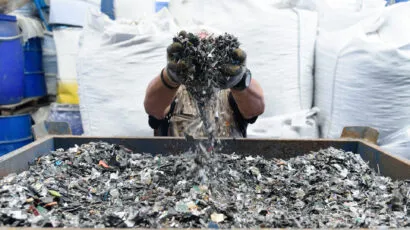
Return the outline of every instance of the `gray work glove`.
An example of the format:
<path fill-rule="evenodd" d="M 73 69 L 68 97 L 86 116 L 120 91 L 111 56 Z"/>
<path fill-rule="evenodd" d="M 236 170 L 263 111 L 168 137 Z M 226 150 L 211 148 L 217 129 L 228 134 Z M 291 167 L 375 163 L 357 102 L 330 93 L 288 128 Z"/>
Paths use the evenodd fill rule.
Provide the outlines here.
<path fill-rule="evenodd" d="M 167 64 L 166 68 L 167 74 L 171 81 L 172 81 L 176 84 L 180 85 L 185 83 L 188 76 L 194 72 L 194 67 L 184 56 L 184 50 L 183 45 L 179 42 L 176 41 L 167 47 Z M 180 31 L 179 35 L 185 38 L 188 36 L 193 36 L 192 34 L 188 34 L 184 31 Z"/>
<path fill-rule="evenodd" d="M 242 49 L 238 48 L 233 51 L 233 62 L 231 63 L 227 63 L 222 65 L 221 71 L 223 76 L 219 78 L 217 84 L 219 88 L 224 89 L 232 88 L 238 84 L 242 79 L 244 77 L 246 70 L 247 72 L 246 63 L 246 59 L 247 55 L 246 54 Z"/>

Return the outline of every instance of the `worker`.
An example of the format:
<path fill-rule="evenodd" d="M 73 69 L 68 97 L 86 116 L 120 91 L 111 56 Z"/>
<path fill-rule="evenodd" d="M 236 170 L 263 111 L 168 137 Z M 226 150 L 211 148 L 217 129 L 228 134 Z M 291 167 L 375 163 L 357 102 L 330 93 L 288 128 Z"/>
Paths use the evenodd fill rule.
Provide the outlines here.
<path fill-rule="evenodd" d="M 189 93 L 184 85 L 188 76 L 177 74 L 177 62 L 180 68 L 184 68 L 188 70 L 191 66 L 185 66 L 178 63 L 179 59 L 174 57 L 179 57 L 183 59 L 182 47 L 181 43 L 173 42 L 167 49 L 167 64 L 153 80 L 149 84 L 147 88 L 144 102 L 144 106 L 149 118 L 149 125 L 154 131 L 154 136 L 167 136 L 182 137 L 186 134 L 196 137 L 203 137 L 207 135 L 203 123 L 199 117 L 199 112 L 194 99 Z M 234 63 L 227 63 L 223 69 L 223 74 L 230 77 L 228 82 L 217 82 L 220 89 L 216 94 L 217 106 L 212 107 L 210 113 L 215 114 L 214 127 L 216 137 L 228 137 L 241 138 L 246 137 L 246 131 L 248 124 L 253 124 L 264 111 L 264 97 L 262 88 L 246 66 L 246 54 L 243 50 L 238 48 L 234 52 Z"/>

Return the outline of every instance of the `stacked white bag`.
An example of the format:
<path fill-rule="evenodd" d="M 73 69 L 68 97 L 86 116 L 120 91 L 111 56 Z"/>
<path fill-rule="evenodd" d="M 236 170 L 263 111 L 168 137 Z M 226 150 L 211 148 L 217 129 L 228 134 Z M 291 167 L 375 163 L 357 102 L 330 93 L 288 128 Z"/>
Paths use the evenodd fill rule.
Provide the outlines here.
<path fill-rule="evenodd" d="M 331 11 L 338 11 L 342 10 L 348 12 L 362 12 L 373 9 L 378 8 L 383 8 L 386 4 L 386 0 L 263 0 L 279 8 L 284 8 L 293 7 L 297 8 L 306 9 L 319 12 L 320 14 L 325 13 Z"/>
<path fill-rule="evenodd" d="M 238 1 L 222 0 L 170 0 L 169 9 L 180 26 L 187 29 L 200 25 L 210 28 L 215 31 L 231 33 L 237 36 L 247 54 L 247 65 L 254 77 L 261 85 L 264 91 L 266 107 L 264 113 L 255 124 L 248 127 L 249 137 L 317 137 L 317 127 L 311 112 L 313 93 L 313 74 L 314 52 L 317 24 L 317 16 L 315 12 L 290 8 L 277 9 L 269 2 L 265 1 L 243 0 Z"/>
<path fill-rule="evenodd" d="M 91 9 L 99 10 L 101 6 L 100 5 L 101 0 L 50 0 L 50 9 L 49 24 L 58 24 L 82 27 L 85 23 L 87 13 Z"/>
<path fill-rule="evenodd" d="M 120 19 L 139 20 L 141 19 L 148 16 L 152 16 L 155 12 L 155 0 L 114 0 L 114 4 L 115 18 Z"/>
<path fill-rule="evenodd" d="M 410 160 L 410 126 L 408 125 L 403 128 L 379 140 L 379 144 L 382 149 L 387 152 L 404 159 Z"/>
<path fill-rule="evenodd" d="M 77 65 L 81 115 L 83 124 L 84 135 L 111 136 L 153 136 L 153 131 L 148 124 L 148 116 L 145 111 L 143 104 L 146 89 L 150 81 L 159 74 L 161 70 L 166 64 L 166 47 L 170 44 L 173 36 L 180 30 L 175 26 L 173 17 L 165 10 L 149 18 L 143 19 L 137 23 L 123 20 L 117 21 L 112 21 L 104 14 L 94 11 L 89 16 L 83 31 Z"/>
<path fill-rule="evenodd" d="M 344 126 L 370 126 L 379 130 L 381 139 L 410 123 L 410 31 L 408 27 L 410 3 L 406 3 L 386 8 L 383 12 L 368 16 L 352 26 L 345 29 L 339 29 L 332 31 L 321 30 L 318 36 L 316 54 L 316 70 L 315 103 L 321 110 L 320 122 L 322 126 L 322 136 L 328 138 L 335 138 L 339 137 Z"/>

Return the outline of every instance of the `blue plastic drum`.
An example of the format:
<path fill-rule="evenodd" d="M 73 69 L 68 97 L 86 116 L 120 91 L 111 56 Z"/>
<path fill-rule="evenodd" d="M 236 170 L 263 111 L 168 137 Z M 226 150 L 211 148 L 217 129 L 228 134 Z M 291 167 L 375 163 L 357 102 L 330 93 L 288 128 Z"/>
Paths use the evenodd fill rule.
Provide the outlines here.
<path fill-rule="evenodd" d="M 24 82 L 25 82 L 24 91 L 24 98 L 33 97 L 45 96 L 47 93 L 46 83 L 43 69 L 42 50 L 42 42 L 41 38 L 37 37 L 36 38 L 32 38 L 27 41 L 24 46 L 24 73 L 25 77 Z"/>
<path fill-rule="evenodd" d="M 23 115 L 9 116 L 0 116 L 0 156 L 1 156 L 33 142 L 33 136 L 31 130 L 31 117 L 28 113 Z"/>
<path fill-rule="evenodd" d="M 15 16 L 3 15 L 0 14 L 0 105 L 12 104 L 20 102 L 23 98 L 24 94 L 24 58 L 19 29 L 17 25 L 17 21 Z"/>

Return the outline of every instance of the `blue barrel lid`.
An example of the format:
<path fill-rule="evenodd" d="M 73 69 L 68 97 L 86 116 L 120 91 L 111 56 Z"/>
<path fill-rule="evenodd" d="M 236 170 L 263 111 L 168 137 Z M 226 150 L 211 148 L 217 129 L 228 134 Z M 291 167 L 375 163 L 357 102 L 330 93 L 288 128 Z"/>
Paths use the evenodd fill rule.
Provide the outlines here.
<path fill-rule="evenodd" d="M 16 22 L 17 20 L 15 16 L 9 15 L 0 14 L 0 21 L 9 21 Z"/>

